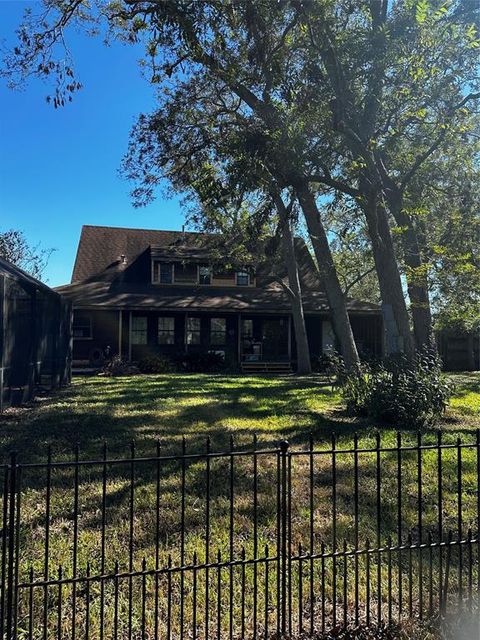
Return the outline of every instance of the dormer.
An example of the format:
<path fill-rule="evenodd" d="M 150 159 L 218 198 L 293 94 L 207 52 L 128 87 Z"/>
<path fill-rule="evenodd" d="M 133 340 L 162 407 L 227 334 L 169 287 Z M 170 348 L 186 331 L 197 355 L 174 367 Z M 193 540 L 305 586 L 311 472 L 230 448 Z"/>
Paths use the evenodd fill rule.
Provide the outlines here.
<path fill-rule="evenodd" d="M 153 285 L 203 286 L 254 287 L 256 283 L 253 269 L 249 267 L 237 268 L 223 268 L 219 266 L 213 266 L 210 262 L 208 252 L 203 249 L 176 246 L 174 247 L 150 247 L 151 263 L 151 281 Z"/>

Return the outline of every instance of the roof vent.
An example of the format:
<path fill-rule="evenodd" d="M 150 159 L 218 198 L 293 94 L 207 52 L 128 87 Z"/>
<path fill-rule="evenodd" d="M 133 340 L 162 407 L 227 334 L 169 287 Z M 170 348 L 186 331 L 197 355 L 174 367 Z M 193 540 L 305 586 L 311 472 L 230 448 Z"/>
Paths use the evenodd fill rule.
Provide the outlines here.
<path fill-rule="evenodd" d="M 121 264 L 126 264 L 127 262 L 126 256 L 125 254 L 121 254 L 119 259 Z"/>

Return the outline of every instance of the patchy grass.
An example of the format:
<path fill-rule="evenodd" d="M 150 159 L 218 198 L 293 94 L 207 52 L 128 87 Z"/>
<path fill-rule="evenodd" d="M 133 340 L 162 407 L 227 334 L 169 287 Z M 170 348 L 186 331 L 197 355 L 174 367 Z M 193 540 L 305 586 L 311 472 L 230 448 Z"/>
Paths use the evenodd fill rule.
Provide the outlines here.
<path fill-rule="evenodd" d="M 100 459 L 104 441 L 108 441 L 108 458 L 126 458 L 122 465 L 105 465 L 105 491 L 103 495 L 103 465 L 79 469 L 78 520 L 74 515 L 74 469 L 60 466 L 52 471 L 48 574 L 53 576 L 60 564 L 66 577 L 72 573 L 72 550 L 77 526 L 78 569 L 84 575 L 88 561 L 92 573 L 112 572 L 115 560 L 123 572 L 130 566 L 140 570 L 144 558 L 148 569 L 155 567 L 155 544 L 159 542 L 158 566 L 165 566 L 170 552 L 174 565 L 180 564 L 181 522 L 185 520 L 184 561 L 191 561 L 195 550 L 201 563 L 208 553 L 205 541 L 207 474 L 206 458 L 191 458 L 184 466 L 178 460 L 130 463 L 130 441 L 135 440 L 136 457 L 153 456 L 160 440 L 162 455 L 180 452 L 182 435 L 186 436 L 187 453 L 205 451 L 207 435 L 214 451 L 227 451 L 233 434 L 236 448 L 251 447 L 253 434 L 258 435 L 261 448 L 269 448 L 285 437 L 296 450 L 306 450 L 311 432 L 318 451 L 327 449 L 332 431 L 337 435 L 339 448 L 348 448 L 356 430 L 364 447 L 374 446 L 374 427 L 344 414 L 338 394 L 318 378 L 281 378 L 193 375 L 159 375 L 109 379 L 97 377 L 76 379 L 72 387 L 55 397 L 42 399 L 25 409 L 11 411 L 0 421 L 2 454 L 16 448 L 23 462 L 45 461 L 47 445 L 52 443 L 54 460 L 71 460 L 73 446 L 79 442 L 81 459 Z M 211 458 L 209 470 L 210 510 L 210 559 L 219 551 L 228 558 L 232 541 L 235 558 L 244 546 L 248 558 L 253 553 L 253 457 Z M 45 573 L 44 554 L 46 531 L 46 470 L 42 467 L 23 468 L 20 543 L 20 580 L 26 579 L 30 565 L 37 579 Z M 441 426 L 447 442 L 455 443 L 458 437 L 474 442 L 476 428 L 480 427 L 480 375 L 457 374 L 455 396 Z M 258 554 L 266 543 L 275 554 L 277 518 L 277 453 L 258 457 L 258 501 L 257 508 Z M 313 462 L 314 544 L 317 551 L 322 541 L 332 545 L 332 455 L 318 453 Z M 310 515 L 309 456 L 292 457 L 291 534 L 292 548 L 308 548 Z M 354 520 L 352 454 L 336 454 L 336 542 L 353 544 Z M 359 454 L 359 523 L 361 544 L 376 540 L 376 454 Z M 381 454 L 381 541 L 397 534 L 397 456 L 392 451 Z M 404 452 L 402 462 L 402 531 L 418 540 L 417 515 L 418 497 L 417 452 Z M 454 447 L 443 452 L 443 528 L 456 530 L 458 518 L 458 452 Z M 477 486 L 475 449 L 465 449 L 461 461 L 462 532 L 477 528 L 476 498 Z M 424 534 L 438 523 L 438 461 L 435 451 L 423 451 L 422 496 Z M 113 581 L 106 583 L 104 596 L 109 614 L 101 621 L 99 583 L 92 583 L 90 598 L 90 639 L 97 639 L 102 622 L 108 638 L 112 628 Z M 244 600 L 251 624 L 253 568 L 249 566 L 243 579 L 238 567 L 233 578 L 234 612 L 238 626 Z M 205 611 L 205 572 L 199 571 L 197 601 L 193 602 L 192 571 L 185 576 L 185 626 L 189 627 L 194 608 Z M 142 619 L 142 577 L 133 580 L 132 626 L 138 630 Z M 152 575 L 146 579 L 146 625 L 152 630 L 156 588 Z M 309 617 L 308 586 L 310 579 L 318 586 L 320 563 L 316 561 L 311 574 L 308 562 L 303 563 L 302 578 L 305 582 L 305 617 Z M 65 603 L 61 617 L 64 637 L 71 635 L 71 586 L 64 587 Z M 119 600 L 123 623 L 129 616 L 129 580 L 120 579 Z M 85 584 L 80 584 L 77 591 L 77 624 L 84 629 L 86 614 Z M 327 617 L 332 618 L 332 559 L 326 562 Z M 177 573 L 173 578 L 174 632 L 178 632 L 180 580 Z M 34 590 L 34 616 L 41 621 L 44 591 L 40 586 Z M 57 622 L 55 587 L 47 593 L 51 607 L 49 623 L 52 633 Z M 28 628 L 28 590 L 20 596 L 23 628 Z M 165 576 L 159 580 L 159 607 L 165 620 Z M 395 431 L 387 427 L 382 430 L 382 445 L 395 445 Z M 366 598 L 364 558 L 359 565 L 361 602 Z M 220 577 L 226 608 L 230 575 L 226 568 Z M 234 479 L 234 518 L 230 528 L 230 473 Z M 379 576 L 384 596 L 388 591 L 388 574 L 384 563 Z M 403 427 L 403 442 L 415 444 L 417 436 Z M 438 431 L 430 430 L 421 435 L 426 443 L 434 443 Z M 270 594 L 275 594 L 275 562 L 270 566 Z M 184 513 L 180 501 L 183 472 L 186 490 Z M 268 610 L 269 623 L 274 625 L 275 603 L 271 601 Z M 264 583 L 265 565 L 258 565 L 259 585 Z M 372 611 L 378 587 L 371 583 Z M 215 603 L 212 597 L 209 607 L 213 625 Z M 372 581 L 376 579 L 375 558 L 371 561 Z M 417 577 L 417 558 L 413 558 L 413 575 Z M 437 571 L 432 578 L 434 588 L 438 587 Z M 451 565 L 457 567 L 458 557 L 453 554 Z M 353 579 L 346 590 L 352 598 Z M 105 538 L 101 534 L 101 522 L 105 520 Z M 228 615 L 222 621 L 228 632 Z M 394 557 L 394 577 L 399 559 Z M 341 575 L 337 595 L 341 600 Z M 412 593 L 418 593 L 418 577 Z"/>
<path fill-rule="evenodd" d="M 231 433 L 240 444 L 251 440 L 253 433 L 270 442 L 286 437 L 293 444 L 305 443 L 311 431 L 317 441 L 334 432 L 340 436 L 371 430 L 371 424 L 346 416 L 342 410 L 340 397 L 330 385 L 318 378 L 221 376 L 203 375 L 174 375 L 166 374 L 117 378 L 88 377 L 75 379 L 72 386 L 57 396 L 40 399 L 25 409 L 11 410 L 1 419 L 0 450 L 4 456 L 11 450 L 17 450 L 24 461 L 45 458 L 47 445 L 52 444 L 56 455 L 70 454 L 75 443 L 79 444 L 84 456 L 99 456 L 104 440 L 108 442 L 111 453 L 123 453 L 134 439 L 142 450 L 153 447 L 158 439 L 169 447 L 178 444 L 183 434 L 199 447 L 199 439 L 210 436 L 217 450 L 226 448 Z M 450 374 L 456 386 L 455 394 L 440 427 L 461 433 L 480 427 L 480 374 L 476 373 Z"/>

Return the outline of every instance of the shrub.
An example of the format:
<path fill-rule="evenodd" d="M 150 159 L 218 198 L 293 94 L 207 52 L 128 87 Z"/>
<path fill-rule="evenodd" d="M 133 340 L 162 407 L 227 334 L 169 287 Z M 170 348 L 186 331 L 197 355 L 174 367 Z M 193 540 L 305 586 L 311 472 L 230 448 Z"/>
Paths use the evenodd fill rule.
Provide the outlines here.
<path fill-rule="evenodd" d="M 105 364 L 102 370 L 101 375 L 109 377 L 125 376 L 130 375 L 135 375 L 139 373 L 139 368 L 129 362 L 122 359 L 118 356 L 115 356 Z"/>
<path fill-rule="evenodd" d="M 444 411 L 453 390 L 452 386 L 442 375 L 440 358 L 436 354 L 426 351 L 416 355 L 412 363 L 403 358 L 389 359 L 375 365 L 362 364 L 360 371 L 346 374 L 340 381 L 340 389 L 348 410 L 356 415 L 367 416 L 382 421 L 414 428 L 433 426 Z"/>
<path fill-rule="evenodd" d="M 208 351 L 195 351 L 182 354 L 177 357 L 177 363 L 181 369 L 188 372 L 211 373 L 222 371 L 226 369 L 226 363 L 224 357 L 220 354 Z"/>
<path fill-rule="evenodd" d="M 143 373 L 155 374 L 166 373 L 170 372 L 172 369 L 172 364 L 171 360 L 161 356 L 152 356 L 143 359 L 138 363 L 139 370 Z"/>

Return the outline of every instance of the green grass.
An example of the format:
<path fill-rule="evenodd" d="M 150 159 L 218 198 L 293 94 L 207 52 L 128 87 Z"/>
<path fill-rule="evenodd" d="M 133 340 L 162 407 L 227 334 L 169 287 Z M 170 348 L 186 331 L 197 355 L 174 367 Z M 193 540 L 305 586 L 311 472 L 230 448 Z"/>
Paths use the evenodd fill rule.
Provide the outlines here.
<path fill-rule="evenodd" d="M 45 461 L 47 444 L 52 444 L 54 460 L 71 458 L 73 445 L 79 442 L 81 459 L 101 458 L 104 440 L 108 443 L 109 458 L 130 457 L 130 441 L 135 440 L 136 456 L 152 456 L 159 440 L 164 454 L 179 452 L 184 434 L 188 453 L 203 451 L 209 435 L 213 451 L 228 450 L 231 434 L 238 448 L 250 446 L 255 433 L 262 447 L 273 447 L 284 437 L 295 450 L 306 449 L 311 432 L 318 449 L 328 447 L 331 433 L 336 432 L 339 448 L 349 445 L 356 430 L 365 446 L 374 444 L 374 433 L 380 426 L 353 419 L 343 412 L 338 394 L 318 378 L 159 375 L 109 379 L 101 377 L 76 379 L 71 388 L 54 397 L 42 399 L 25 409 L 11 411 L 0 420 L 3 457 L 12 449 L 18 450 L 21 462 Z M 37 578 L 44 572 L 45 516 L 45 469 L 30 468 L 23 470 L 20 542 L 20 578 L 24 580 L 31 565 Z M 130 489 L 131 466 L 127 463 L 107 468 L 106 496 L 106 570 L 110 572 L 118 559 L 121 571 L 128 568 Z M 101 566 L 102 466 L 80 470 L 78 538 L 79 568 L 83 573 L 89 561 L 92 573 L 98 573 Z M 145 556 L 148 569 L 153 566 L 157 522 L 156 517 L 157 466 L 155 462 L 137 464 L 134 474 L 133 564 L 139 570 Z M 61 564 L 65 575 L 70 575 L 73 538 L 73 470 L 59 467 L 52 472 L 49 572 L 52 576 Z M 160 514 L 158 525 L 161 567 L 170 552 L 174 564 L 179 564 L 181 465 L 176 461 L 161 463 L 159 476 Z M 480 424 L 480 375 L 456 374 L 456 393 L 441 425 L 446 442 L 473 441 Z M 186 463 L 185 556 L 189 560 L 197 550 L 201 562 L 205 557 L 205 518 L 206 464 L 204 458 Z M 229 458 L 210 461 L 210 504 L 211 554 L 219 549 L 225 558 L 229 551 Z M 252 553 L 253 481 L 251 456 L 234 459 L 235 494 L 234 547 L 237 557 L 245 545 L 247 556 Z M 267 455 L 258 459 L 258 528 L 260 549 L 266 544 L 276 548 L 276 455 Z M 331 455 L 317 455 L 314 464 L 314 516 L 315 546 L 332 539 Z M 292 545 L 308 548 L 309 488 L 308 456 L 292 457 Z M 337 537 L 353 543 L 352 454 L 337 455 Z M 375 540 L 376 455 L 360 454 L 360 537 Z M 381 457 L 382 541 L 396 534 L 396 454 L 384 453 Z M 417 477 L 415 452 L 407 452 L 402 459 L 402 522 L 405 535 L 410 530 L 416 540 Z M 462 452 L 462 515 L 464 531 L 476 525 L 476 460 L 474 448 Z M 432 450 L 423 452 L 422 492 L 425 531 L 437 524 L 437 456 Z M 458 506 L 456 495 L 458 452 L 452 448 L 443 453 L 444 528 L 456 528 Z M 99 637 L 99 584 L 92 584 L 90 639 Z M 62 623 L 67 638 L 71 630 L 70 587 L 65 587 Z M 133 613 L 134 629 L 141 623 L 141 582 L 136 579 Z M 153 578 L 147 578 L 147 620 L 150 630 L 153 624 Z M 240 616 L 242 577 L 237 568 L 235 580 L 235 616 Z M 78 591 L 78 626 L 85 625 L 85 586 Z M 128 583 L 121 581 L 119 601 L 125 619 L 128 602 Z M 52 610 L 48 621 L 53 631 L 56 623 L 56 589 L 48 590 Z M 393 428 L 382 428 L 382 445 L 393 445 L 396 437 Z M 34 614 L 41 619 L 43 590 L 36 588 Z M 193 605 L 190 573 L 187 588 L 186 615 L 191 619 Z M 204 608 L 204 574 L 199 573 L 198 608 Z M 414 443 L 416 436 L 403 426 L 403 442 Z M 104 595 L 112 610 L 113 586 L 109 582 Z M 435 441 L 437 430 L 426 431 L 422 436 L 426 443 Z M 251 611 L 253 598 L 251 588 L 246 588 L 247 611 Z M 178 607 L 179 585 L 175 577 L 173 608 Z M 113 624 L 110 613 L 103 623 L 108 637 Z M 225 569 L 220 580 L 228 592 L 228 573 Z M 327 590 L 331 594 L 331 573 L 327 566 Z M 270 578 L 272 594 L 276 578 L 273 565 Z M 22 616 L 26 616 L 28 604 L 23 593 Z M 247 568 L 246 584 L 251 586 L 252 570 Z M 165 596 L 160 597 L 160 606 L 165 614 Z M 385 588 L 387 578 L 384 567 L 381 579 Z M 364 578 L 359 593 L 365 598 Z M 27 617 L 22 617 L 21 626 L 28 627 Z M 318 582 L 318 562 L 314 570 Z"/>

